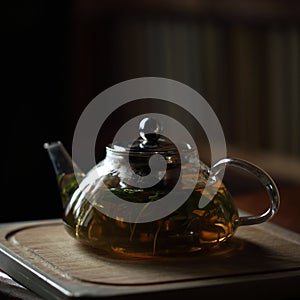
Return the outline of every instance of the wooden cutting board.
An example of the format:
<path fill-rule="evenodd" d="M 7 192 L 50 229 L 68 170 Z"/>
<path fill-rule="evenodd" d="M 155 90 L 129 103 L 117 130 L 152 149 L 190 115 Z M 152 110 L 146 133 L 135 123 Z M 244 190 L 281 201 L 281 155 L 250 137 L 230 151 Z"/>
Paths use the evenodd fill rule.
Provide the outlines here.
<path fill-rule="evenodd" d="M 120 299 L 140 299 L 143 294 L 143 299 L 149 299 L 155 297 L 192 297 L 209 296 L 215 299 L 222 299 L 231 296 L 236 296 L 248 299 L 254 298 L 259 299 L 282 299 L 295 297 L 300 291 L 298 287 L 300 282 L 300 235 L 269 223 L 258 225 L 238 228 L 236 234 L 229 242 L 219 249 L 214 251 L 188 255 L 181 257 L 144 259 L 112 256 L 82 245 L 67 234 L 61 220 L 45 220 L 1 225 L 0 238 L 0 268 L 23 285 L 46 299 Z"/>

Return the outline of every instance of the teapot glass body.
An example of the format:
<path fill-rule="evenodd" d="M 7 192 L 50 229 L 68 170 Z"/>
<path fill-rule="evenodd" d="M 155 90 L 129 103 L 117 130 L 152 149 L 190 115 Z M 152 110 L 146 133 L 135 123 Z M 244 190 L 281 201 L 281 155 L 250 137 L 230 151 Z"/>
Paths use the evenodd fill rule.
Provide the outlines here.
<path fill-rule="evenodd" d="M 57 177 L 63 206 L 63 221 L 68 232 L 79 241 L 107 252 L 145 257 L 156 255 L 173 255 L 198 251 L 220 245 L 232 237 L 238 226 L 262 223 L 270 219 L 279 209 L 279 195 L 277 187 L 270 176 L 263 170 L 247 161 L 235 158 L 224 158 L 209 168 L 199 159 L 197 150 L 188 143 L 174 143 L 160 134 L 160 127 L 156 121 L 150 118 L 144 118 L 140 124 L 140 137 L 131 144 L 118 143 L 107 146 L 105 159 L 95 166 L 86 174 L 82 173 L 60 142 L 45 144 Z M 255 175 L 268 192 L 270 203 L 268 210 L 257 216 L 239 216 L 231 196 L 221 179 L 226 166 L 234 166 L 245 170 Z"/>
<path fill-rule="evenodd" d="M 186 155 L 179 160 L 177 155 L 164 155 L 167 164 L 165 173 L 158 184 L 148 188 L 138 188 L 130 185 L 128 165 L 123 161 L 127 158 L 123 153 L 107 147 L 106 157 L 85 176 L 81 182 L 82 190 L 79 188 L 74 174 L 60 174 L 58 178 L 61 196 L 65 201 L 63 218 L 67 231 L 75 238 L 84 243 L 109 252 L 138 256 L 168 255 L 198 251 L 217 245 L 231 237 L 238 225 L 239 217 L 231 196 L 224 184 L 220 182 L 217 176 L 209 177 L 210 170 L 205 164 L 198 160 L 193 150 L 187 151 Z M 176 184 L 182 191 L 189 187 L 190 178 L 195 176 L 195 171 L 200 169 L 194 188 L 187 200 L 172 213 L 162 218 L 147 222 L 137 222 L 136 217 L 132 222 L 124 221 L 123 217 L 118 217 L 118 212 L 114 211 L 114 218 L 100 212 L 110 201 L 112 194 L 123 199 L 123 205 L 119 206 L 120 214 L 128 209 L 126 203 L 138 203 L 143 204 L 146 210 L 148 204 L 161 199 L 171 191 Z M 140 175 L 149 172 L 149 154 L 145 155 L 138 153 L 132 152 L 129 157 L 131 168 Z M 200 209 L 199 202 L 201 196 L 208 197 L 207 205 Z M 177 176 L 182 171 L 182 177 Z M 92 197 L 86 197 L 89 192 Z M 96 172 L 98 176 L 91 176 Z M 216 184 L 218 188 L 215 194 Z M 205 191 L 206 195 L 202 194 L 206 187 Z"/>

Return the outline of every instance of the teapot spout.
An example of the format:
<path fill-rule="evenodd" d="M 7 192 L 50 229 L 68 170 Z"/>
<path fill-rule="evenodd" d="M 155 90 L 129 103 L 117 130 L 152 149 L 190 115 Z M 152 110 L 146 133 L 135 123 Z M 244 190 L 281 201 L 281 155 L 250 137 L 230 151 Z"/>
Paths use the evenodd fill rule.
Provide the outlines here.
<path fill-rule="evenodd" d="M 66 150 L 62 143 L 60 141 L 56 141 L 58 142 L 46 143 L 44 144 L 44 148 L 47 150 L 53 166 L 56 176 L 59 176 L 63 174 L 67 174 L 74 173 L 73 164 L 72 160 L 69 154 Z"/>
<path fill-rule="evenodd" d="M 79 184 L 76 178 L 82 178 L 85 176 L 81 170 L 78 167 L 72 160 L 69 154 L 62 143 L 59 141 L 55 142 L 49 143 L 44 143 L 44 148 L 47 150 L 54 169 L 56 175 L 60 193 L 62 200 L 63 208 L 65 208 Z M 76 177 L 74 176 L 76 172 Z"/>

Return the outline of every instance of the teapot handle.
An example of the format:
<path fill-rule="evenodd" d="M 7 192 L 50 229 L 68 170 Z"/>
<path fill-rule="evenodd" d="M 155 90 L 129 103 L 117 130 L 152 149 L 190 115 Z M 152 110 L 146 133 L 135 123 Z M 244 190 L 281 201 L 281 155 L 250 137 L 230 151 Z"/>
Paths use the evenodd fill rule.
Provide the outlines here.
<path fill-rule="evenodd" d="M 250 225 L 262 223 L 269 220 L 275 215 L 279 208 L 280 200 L 278 189 L 272 178 L 263 170 L 257 166 L 244 160 L 236 158 L 227 158 L 219 161 L 211 168 L 212 173 L 216 175 L 220 172 L 225 170 L 224 169 L 227 165 L 237 167 L 247 171 L 255 175 L 267 190 L 270 202 L 270 206 L 269 206 L 268 210 L 261 214 L 256 216 L 244 216 L 239 218 L 238 226 Z"/>

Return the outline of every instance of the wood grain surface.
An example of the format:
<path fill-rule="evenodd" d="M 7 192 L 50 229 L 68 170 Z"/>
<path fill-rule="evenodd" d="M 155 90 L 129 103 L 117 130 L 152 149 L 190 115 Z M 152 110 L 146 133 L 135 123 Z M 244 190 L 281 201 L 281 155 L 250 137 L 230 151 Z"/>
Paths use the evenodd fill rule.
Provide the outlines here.
<path fill-rule="evenodd" d="M 92 287 L 107 287 L 106 291 L 118 291 L 124 293 L 148 290 L 155 287 L 161 290 L 196 284 L 201 288 L 201 283 L 209 284 L 209 280 L 216 280 L 220 283 L 227 278 L 249 280 L 262 275 L 269 275 L 273 278 L 283 276 L 299 276 L 300 266 L 300 240 L 299 235 L 271 224 L 258 225 L 238 228 L 236 234 L 228 243 L 217 249 L 210 251 L 178 257 L 157 257 L 145 259 L 123 256 L 113 256 L 83 245 L 68 235 L 60 220 L 53 220 L 28 223 L 9 227 L 1 231 L 0 239 L 2 255 L 0 267 L 12 275 L 21 278 L 24 271 L 32 274 L 32 278 L 39 277 L 45 277 L 43 289 L 47 289 L 47 284 L 53 288 L 59 289 L 56 285 L 84 287 L 81 293 L 87 293 L 88 289 Z M 12 260 L 12 256 L 16 266 L 21 266 L 18 275 L 15 267 L 13 272 L 9 267 Z M 31 283 L 30 289 L 38 289 L 35 285 Z M 28 285 L 25 279 L 22 284 Z"/>

